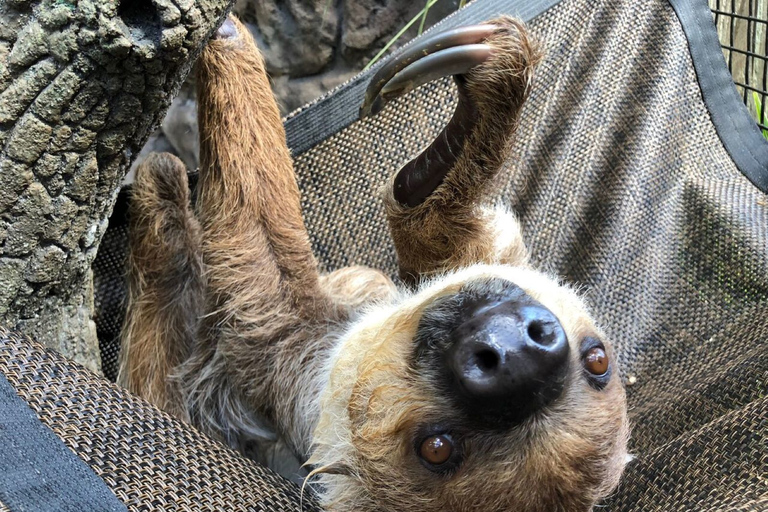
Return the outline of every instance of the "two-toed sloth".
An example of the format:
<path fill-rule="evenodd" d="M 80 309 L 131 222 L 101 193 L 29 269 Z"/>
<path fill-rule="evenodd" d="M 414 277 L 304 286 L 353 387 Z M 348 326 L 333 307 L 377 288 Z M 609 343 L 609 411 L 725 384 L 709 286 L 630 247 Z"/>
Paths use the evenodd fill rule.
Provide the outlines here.
<path fill-rule="evenodd" d="M 190 205 L 185 167 L 171 155 L 152 155 L 137 171 L 130 216 L 129 307 L 125 326 L 120 381 L 132 390 L 238 448 L 256 444 L 273 430 L 299 457 L 318 470 L 324 506 L 337 511 L 542 511 L 588 511 L 616 486 L 625 464 L 628 429 L 625 398 L 612 348 L 573 289 L 530 267 L 517 219 L 507 210 L 482 206 L 490 185 L 505 160 L 540 52 L 519 21 L 501 18 L 431 37 L 391 62 L 375 76 L 362 113 L 381 109 L 386 101 L 440 75 L 455 75 L 460 97 L 455 115 L 434 143 L 396 173 L 383 197 L 405 289 L 398 289 L 383 273 L 358 266 L 320 275 L 303 223 L 297 187 L 281 121 L 259 53 L 246 29 L 231 18 L 221 27 L 197 63 L 201 164 L 196 205 Z"/>

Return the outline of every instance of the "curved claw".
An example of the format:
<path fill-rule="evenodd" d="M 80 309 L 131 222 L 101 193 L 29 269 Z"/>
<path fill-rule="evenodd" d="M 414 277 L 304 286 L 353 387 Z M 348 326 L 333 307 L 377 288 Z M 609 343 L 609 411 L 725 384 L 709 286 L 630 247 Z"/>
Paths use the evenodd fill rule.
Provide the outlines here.
<path fill-rule="evenodd" d="M 360 119 L 378 113 L 389 101 L 430 81 L 443 76 L 463 74 L 484 61 L 491 55 L 491 46 L 480 44 L 498 28 L 492 24 L 480 24 L 451 30 L 436 34 L 409 48 L 396 58 L 391 60 L 376 73 L 369 84 L 360 113 Z"/>
<path fill-rule="evenodd" d="M 492 50 L 490 46 L 483 44 L 471 44 L 442 50 L 415 62 L 396 75 L 391 81 L 387 83 L 381 91 L 379 96 L 385 104 L 392 99 L 405 94 L 428 82 L 441 77 L 451 75 L 462 75 L 480 63 L 484 62 L 490 55 Z"/>
<path fill-rule="evenodd" d="M 228 17 L 216 31 L 213 36 L 214 39 L 233 39 L 237 37 L 238 33 L 237 25 L 236 24 L 232 17 Z"/>

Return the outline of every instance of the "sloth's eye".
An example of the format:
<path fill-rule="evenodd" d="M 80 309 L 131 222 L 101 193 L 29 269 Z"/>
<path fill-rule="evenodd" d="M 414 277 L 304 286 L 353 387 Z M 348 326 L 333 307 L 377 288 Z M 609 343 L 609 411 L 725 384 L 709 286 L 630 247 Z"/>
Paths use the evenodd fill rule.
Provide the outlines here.
<path fill-rule="evenodd" d="M 450 459 L 454 450 L 453 441 L 449 435 L 435 435 L 426 438 L 422 441 L 419 452 L 422 459 L 430 464 L 437 466 L 444 464 Z"/>
<path fill-rule="evenodd" d="M 611 375 L 611 367 L 610 360 L 606 352 L 605 347 L 599 339 L 594 337 L 586 337 L 582 340 L 581 347 L 581 360 L 589 385 L 598 390 L 602 390 L 608 385 Z"/>
<path fill-rule="evenodd" d="M 597 376 L 605 374 L 608 370 L 609 362 L 608 358 L 604 350 L 600 347 L 594 347 L 587 352 L 584 358 L 584 366 L 590 374 L 597 375 Z"/>
<path fill-rule="evenodd" d="M 414 452 L 420 462 L 425 468 L 439 476 L 448 478 L 455 474 L 462 463 L 464 448 L 461 439 L 453 437 L 455 433 L 444 425 L 433 425 L 424 425 L 413 439 Z"/>

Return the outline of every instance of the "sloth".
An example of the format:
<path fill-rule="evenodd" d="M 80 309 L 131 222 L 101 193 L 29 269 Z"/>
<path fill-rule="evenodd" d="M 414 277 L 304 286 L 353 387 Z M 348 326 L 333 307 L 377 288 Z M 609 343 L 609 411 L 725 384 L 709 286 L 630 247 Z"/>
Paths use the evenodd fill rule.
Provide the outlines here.
<path fill-rule="evenodd" d="M 437 77 L 453 75 L 459 92 L 455 114 L 434 142 L 398 171 L 384 189 L 383 201 L 399 263 L 398 287 L 381 271 L 353 266 L 322 275 L 312 252 L 300 209 L 300 197 L 283 128 L 262 59 L 247 29 L 230 17 L 215 34 L 197 63 L 201 164 L 195 202 L 191 204 L 186 168 L 169 154 L 153 154 L 137 170 L 130 213 L 129 300 L 124 330 L 119 381 L 132 391 L 247 454 L 277 436 L 313 471 L 322 505 L 333 511 L 589 511 L 616 487 L 627 459 L 628 426 L 625 396 L 612 347 L 573 288 L 531 267 L 518 222 L 508 209 L 486 205 L 490 187 L 506 159 L 541 51 L 522 23 L 503 16 L 485 23 L 437 34 L 412 47 L 381 68 L 372 81 L 360 114 L 373 115 L 393 99 Z"/>

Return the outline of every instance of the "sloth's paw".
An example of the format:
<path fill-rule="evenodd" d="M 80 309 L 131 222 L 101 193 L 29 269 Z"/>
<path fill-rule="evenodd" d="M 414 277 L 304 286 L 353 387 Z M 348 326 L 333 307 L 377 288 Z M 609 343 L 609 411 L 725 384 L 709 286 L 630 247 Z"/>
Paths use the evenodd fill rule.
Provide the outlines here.
<path fill-rule="evenodd" d="M 408 48 L 383 66 L 370 82 L 360 114 L 364 117 L 378 112 L 390 101 L 440 77 L 454 75 L 458 87 L 459 101 L 452 119 L 432 144 L 418 157 L 408 163 L 397 175 L 394 182 L 394 198 L 404 206 L 414 207 L 424 202 L 453 170 L 456 185 L 477 191 L 494 175 L 500 166 L 504 151 L 515 130 L 519 112 L 530 88 L 534 69 L 541 56 L 537 43 L 529 36 L 523 23 L 511 17 L 501 17 L 479 25 L 463 27 L 434 35 Z"/>
<path fill-rule="evenodd" d="M 503 17 L 489 22 L 496 27 L 490 36 L 484 40 L 483 44 L 491 48 L 489 57 L 471 69 L 464 75 L 466 88 L 470 97 L 482 114 L 489 114 L 507 113 L 515 116 L 528 94 L 532 81 L 535 67 L 542 58 L 538 43 L 529 35 L 525 26 L 521 21 L 510 17 Z"/>
<path fill-rule="evenodd" d="M 462 27 L 433 35 L 408 48 L 387 63 L 378 71 L 369 84 L 360 113 L 362 117 L 378 113 L 388 102 L 440 77 L 455 75 L 460 88 L 466 88 L 474 101 L 493 105 L 498 104 L 521 103 L 530 85 L 534 68 L 541 56 L 537 43 L 530 37 L 524 24 L 518 19 L 504 16 L 482 24 Z"/>
<path fill-rule="evenodd" d="M 241 25 L 236 21 L 234 17 L 229 16 L 222 24 L 213 35 L 213 39 L 236 39 L 239 35 L 239 31 L 238 29 Z"/>
<path fill-rule="evenodd" d="M 168 207 L 175 208 L 186 208 L 189 201 L 189 195 L 187 179 L 187 171 L 185 166 L 178 157 L 168 153 L 151 153 L 137 169 L 133 189 L 133 194 L 137 202 L 145 206 L 149 214 L 156 214 L 160 210 Z"/>

